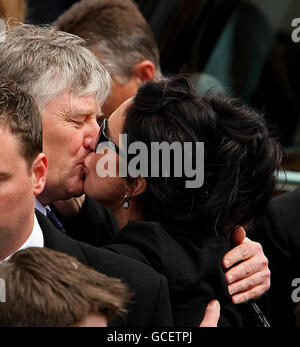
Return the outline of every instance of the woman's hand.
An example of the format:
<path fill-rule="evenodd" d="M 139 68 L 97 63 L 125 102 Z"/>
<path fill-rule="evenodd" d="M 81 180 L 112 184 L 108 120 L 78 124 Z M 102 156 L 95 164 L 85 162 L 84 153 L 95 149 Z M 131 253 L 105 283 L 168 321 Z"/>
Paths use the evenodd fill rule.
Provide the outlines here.
<path fill-rule="evenodd" d="M 218 301 L 217 300 L 213 300 L 209 302 L 206 308 L 205 314 L 203 319 L 199 326 L 200 327 L 217 327 L 220 315 L 220 305 Z"/>
<path fill-rule="evenodd" d="M 55 208 L 60 212 L 60 214 L 67 218 L 72 219 L 76 218 L 79 213 L 80 212 L 82 207 L 85 200 L 85 195 L 80 196 L 82 197 L 76 198 L 70 198 L 69 200 L 63 201 L 57 201 L 52 204 L 56 207 Z"/>

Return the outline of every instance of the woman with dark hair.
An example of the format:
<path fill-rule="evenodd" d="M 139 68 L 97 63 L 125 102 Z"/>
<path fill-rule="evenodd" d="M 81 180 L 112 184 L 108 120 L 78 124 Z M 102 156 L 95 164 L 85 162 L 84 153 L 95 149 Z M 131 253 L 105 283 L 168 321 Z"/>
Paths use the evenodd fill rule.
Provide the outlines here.
<path fill-rule="evenodd" d="M 85 161 L 86 169 L 85 191 L 88 196 L 102 203 L 113 212 L 120 230 L 113 242 L 107 248 L 113 251 L 145 262 L 168 279 L 175 326 L 197 326 L 201 320 L 208 302 L 216 298 L 221 304 L 220 326 L 239 326 L 247 324 L 245 317 L 231 301 L 221 263 L 222 255 L 231 248 L 230 237 L 237 226 L 244 225 L 263 211 L 272 196 L 276 182 L 275 173 L 280 167 L 282 153 L 279 146 L 269 133 L 263 117 L 255 111 L 226 96 L 200 96 L 186 77 L 178 76 L 159 81 L 145 83 L 134 98 L 128 100 L 103 124 L 96 149 Z M 204 180 L 201 186 L 187 188 L 187 182 L 191 180 L 191 175 L 184 170 L 178 176 L 178 163 L 184 163 L 188 155 L 194 169 L 204 153 Z M 183 149 L 186 143 L 193 143 L 188 151 L 181 151 L 181 162 L 178 152 L 172 155 L 168 164 L 163 157 L 153 157 L 153 145 L 162 142 L 169 144 L 179 143 Z M 140 145 L 147 158 L 141 157 L 142 161 L 134 174 L 132 163 L 137 154 L 125 148 L 136 144 Z M 111 163 L 116 163 L 116 176 L 102 177 L 100 167 L 108 171 Z M 119 140 L 119 134 L 127 134 L 127 144 Z M 127 177 L 120 177 L 121 168 L 127 167 Z M 151 175 L 154 171 L 153 166 L 159 169 L 159 175 Z M 196 145 L 204 142 L 204 147 Z M 148 172 L 141 170 L 148 167 Z"/>

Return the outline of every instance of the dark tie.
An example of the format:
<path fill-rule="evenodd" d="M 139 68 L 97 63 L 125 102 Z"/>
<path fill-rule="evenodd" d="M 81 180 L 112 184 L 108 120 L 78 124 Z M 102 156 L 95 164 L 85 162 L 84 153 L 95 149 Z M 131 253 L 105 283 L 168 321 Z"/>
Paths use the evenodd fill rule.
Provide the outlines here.
<path fill-rule="evenodd" d="M 52 211 L 48 208 L 46 208 L 46 212 L 47 216 L 51 221 L 56 228 L 61 231 L 65 233 L 65 231 L 62 224 L 61 223 L 53 212 L 54 211 Z"/>

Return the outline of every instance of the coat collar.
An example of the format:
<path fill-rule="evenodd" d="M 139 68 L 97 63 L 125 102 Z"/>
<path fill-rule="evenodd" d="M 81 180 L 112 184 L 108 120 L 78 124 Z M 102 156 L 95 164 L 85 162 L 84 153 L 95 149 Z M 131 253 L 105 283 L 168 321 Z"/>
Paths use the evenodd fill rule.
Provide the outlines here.
<path fill-rule="evenodd" d="M 65 253 L 78 259 L 82 263 L 87 264 L 86 259 L 77 241 L 64 234 L 53 225 L 50 220 L 37 210 L 35 210 L 35 213 L 40 226 L 43 233 L 44 239 L 44 246 L 51 249 Z"/>

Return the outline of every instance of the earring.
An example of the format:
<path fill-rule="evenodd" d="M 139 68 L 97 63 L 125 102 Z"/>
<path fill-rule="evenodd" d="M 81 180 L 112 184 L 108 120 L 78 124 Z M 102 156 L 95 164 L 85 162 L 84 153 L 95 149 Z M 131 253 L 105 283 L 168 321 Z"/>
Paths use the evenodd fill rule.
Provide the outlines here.
<path fill-rule="evenodd" d="M 124 209 L 128 209 L 129 207 L 130 196 L 129 198 L 127 194 L 126 193 L 124 199 L 125 201 L 123 207 Z"/>

